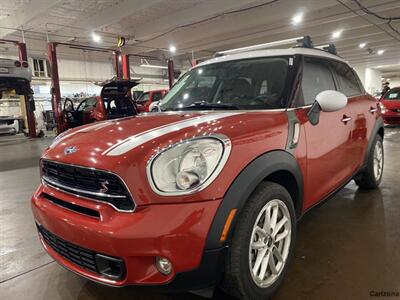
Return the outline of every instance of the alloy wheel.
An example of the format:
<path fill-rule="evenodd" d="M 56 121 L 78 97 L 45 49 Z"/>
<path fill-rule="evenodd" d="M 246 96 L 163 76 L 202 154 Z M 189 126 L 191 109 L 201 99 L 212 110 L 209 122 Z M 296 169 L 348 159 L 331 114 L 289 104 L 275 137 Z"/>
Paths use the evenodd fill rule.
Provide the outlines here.
<path fill-rule="evenodd" d="M 252 278 L 255 284 L 261 288 L 265 288 L 273 284 L 278 278 L 284 268 L 289 252 L 291 240 L 291 219 L 289 211 L 284 202 L 278 199 L 275 199 L 268 202 L 260 211 L 254 224 L 250 241 L 249 250 L 249 265 Z"/>
<path fill-rule="evenodd" d="M 373 165 L 375 180 L 378 181 L 382 175 L 383 169 L 383 146 L 381 142 L 379 141 L 377 141 L 377 142 L 374 149 L 373 160 Z"/>

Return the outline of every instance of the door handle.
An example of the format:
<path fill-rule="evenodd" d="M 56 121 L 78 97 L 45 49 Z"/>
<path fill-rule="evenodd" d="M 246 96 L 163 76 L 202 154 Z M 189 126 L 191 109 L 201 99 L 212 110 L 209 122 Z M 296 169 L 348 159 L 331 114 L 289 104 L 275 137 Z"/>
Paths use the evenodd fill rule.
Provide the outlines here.
<path fill-rule="evenodd" d="M 341 122 L 345 123 L 345 124 L 350 121 L 351 121 L 352 118 L 345 115 L 343 115 L 343 119 L 342 117 Z"/>
<path fill-rule="evenodd" d="M 370 112 L 372 114 L 377 111 L 377 108 L 375 107 L 370 107 L 369 113 Z"/>

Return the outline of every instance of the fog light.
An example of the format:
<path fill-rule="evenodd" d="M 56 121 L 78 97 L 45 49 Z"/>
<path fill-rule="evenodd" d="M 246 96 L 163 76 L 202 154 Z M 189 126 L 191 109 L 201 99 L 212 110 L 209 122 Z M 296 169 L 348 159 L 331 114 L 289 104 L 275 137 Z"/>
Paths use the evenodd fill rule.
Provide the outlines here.
<path fill-rule="evenodd" d="M 172 269 L 172 265 L 170 261 L 166 258 L 160 257 L 156 257 L 156 266 L 159 272 L 163 274 L 164 275 L 168 275 L 171 273 Z"/>

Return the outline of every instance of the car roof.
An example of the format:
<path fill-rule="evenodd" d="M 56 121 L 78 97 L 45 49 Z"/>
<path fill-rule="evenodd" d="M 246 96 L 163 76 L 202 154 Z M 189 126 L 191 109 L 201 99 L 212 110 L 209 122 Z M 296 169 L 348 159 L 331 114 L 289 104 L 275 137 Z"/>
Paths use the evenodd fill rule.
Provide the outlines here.
<path fill-rule="evenodd" d="M 345 60 L 338 56 L 323 50 L 297 47 L 286 49 L 273 49 L 263 50 L 249 51 L 233 54 L 229 54 L 213 58 L 198 64 L 195 68 L 211 64 L 229 61 L 240 60 L 245 59 L 265 57 L 284 56 L 303 55 L 320 57 L 327 58 L 339 61 L 348 64 Z"/>

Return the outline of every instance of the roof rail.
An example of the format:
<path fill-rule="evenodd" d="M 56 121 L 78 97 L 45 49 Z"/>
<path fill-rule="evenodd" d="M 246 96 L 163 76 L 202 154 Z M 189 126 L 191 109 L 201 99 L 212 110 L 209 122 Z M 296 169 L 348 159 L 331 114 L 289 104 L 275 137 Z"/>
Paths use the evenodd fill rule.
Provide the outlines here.
<path fill-rule="evenodd" d="M 338 55 L 337 52 L 336 46 L 333 44 L 326 44 L 324 45 L 316 46 L 313 48 L 318 49 L 325 51 L 334 55 Z"/>
<path fill-rule="evenodd" d="M 277 41 L 266 43 L 255 45 L 244 47 L 232 49 L 218 52 L 214 55 L 217 57 L 222 56 L 229 54 L 235 54 L 250 51 L 267 49 L 276 47 L 278 46 L 294 44 L 298 47 L 313 48 L 313 44 L 311 39 L 310 36 L 303 36 L 299 37 L 294 38 Z"/>

